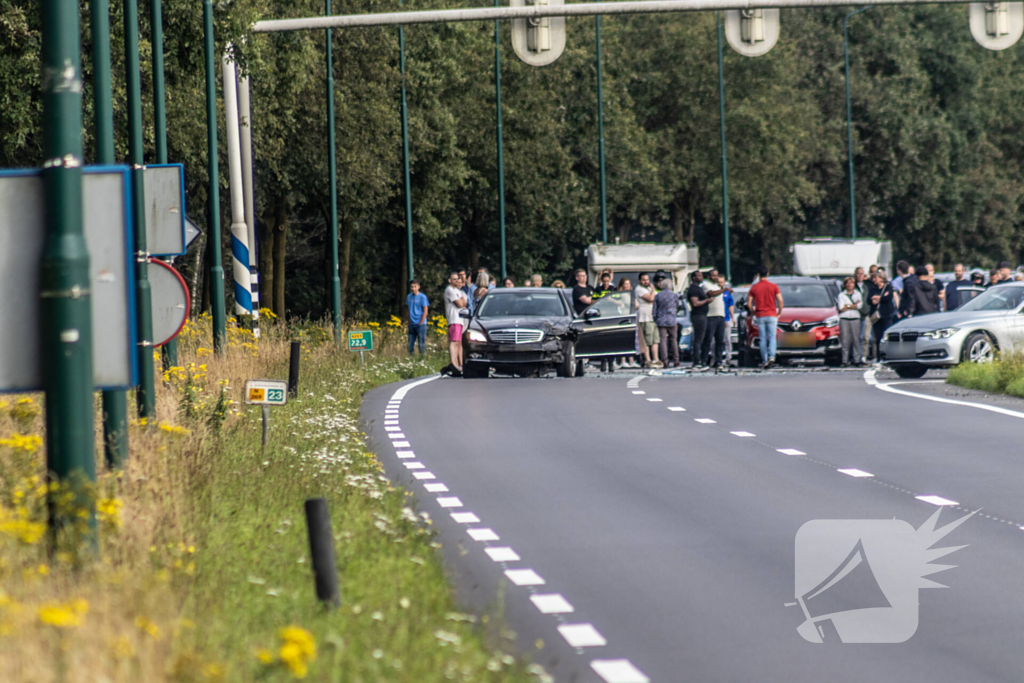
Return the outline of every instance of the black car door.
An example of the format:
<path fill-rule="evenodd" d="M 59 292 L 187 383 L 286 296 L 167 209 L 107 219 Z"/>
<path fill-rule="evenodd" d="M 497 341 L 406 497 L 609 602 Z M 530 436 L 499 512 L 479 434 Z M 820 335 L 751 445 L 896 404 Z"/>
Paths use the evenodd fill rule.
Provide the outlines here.
<path fill-rule="evenodd" d="M 635 353 L 636 343 L 636 317 L 633 300 L 633 291 L 615 291 L 606 293 L 591 304 L 573 324 L 579 332 L 576 348 L 576 356 L 581 357 L 624 355 L 631 355 Z"/>

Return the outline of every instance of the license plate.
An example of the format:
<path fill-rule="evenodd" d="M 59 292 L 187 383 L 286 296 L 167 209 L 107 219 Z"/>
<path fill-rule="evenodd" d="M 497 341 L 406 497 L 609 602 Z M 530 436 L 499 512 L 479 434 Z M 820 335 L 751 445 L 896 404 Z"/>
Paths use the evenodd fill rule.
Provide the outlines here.
<path fill-rule="evenodd" d="M 782 333 L 780 340 L 780 345 L 784 348 L 814 348 L 816 345 L 816 339 L 814 333 L 810 332 L 795 333 L 793 332 Z"/>
<path fill-rule="evenodd" d="M 887 359 L 914 359 L 916 356 L 916 342 L 887 342 L 886 351 L 886 355 Z"/>

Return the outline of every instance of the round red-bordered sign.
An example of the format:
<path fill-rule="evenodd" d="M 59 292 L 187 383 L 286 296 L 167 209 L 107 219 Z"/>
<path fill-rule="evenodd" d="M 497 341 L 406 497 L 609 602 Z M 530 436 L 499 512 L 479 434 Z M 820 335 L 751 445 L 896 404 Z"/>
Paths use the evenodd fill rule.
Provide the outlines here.
<path fill-rule="evenodd" d="M 148 276 L 151 286 L 153 346 L 162 346 L 177 336 L 183 328 L 188 316 L 191 304 L 190 292 L 186 282 L 179 272 L 166 262 L 153 258 L 150 261 L 151 266 L 148 270 Z"/>

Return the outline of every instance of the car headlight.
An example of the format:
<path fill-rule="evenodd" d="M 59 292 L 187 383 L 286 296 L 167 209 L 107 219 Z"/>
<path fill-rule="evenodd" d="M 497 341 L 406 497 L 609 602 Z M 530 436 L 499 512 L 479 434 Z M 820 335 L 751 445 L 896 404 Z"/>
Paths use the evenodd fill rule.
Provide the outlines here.
<path fill-rule="evenodd" d="M 831 316 L 823 322 L 826 327 L 835 327 L 839 325 L 839 316 Z"/>
<path fill-rule="evenodd" d="M 919 336 L 930 339 L 943 339 L 951 337 L 959 331 L 959 328 L 952 327 L 950 328 L 945 328 L 921 333 Z"/>
<path fill-rule="evenodd" d="M 681 333 L 682 336 L 688 336 L 693 334 L 693 327 L 691 326 L 687 326 L 682 328 Z"/>
<path fill-rule="evenodd" d="M 468 333 L 468 337 L 469 341 L 474 342 L 486 343 L 488 340 L 486 336 L 482 332 L 475 330 L 470 330 Z"/>

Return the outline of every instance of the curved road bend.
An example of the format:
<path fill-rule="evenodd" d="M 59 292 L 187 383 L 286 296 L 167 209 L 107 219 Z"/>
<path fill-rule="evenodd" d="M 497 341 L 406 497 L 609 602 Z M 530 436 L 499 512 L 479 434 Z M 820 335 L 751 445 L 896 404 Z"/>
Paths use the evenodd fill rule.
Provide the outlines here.
<path fill-rule="evenodd" d="M 418 380 L 370 391 L 363 403 L 364 428 L 389 473 L 417 494 L 420 509 L 432 514 L 461 598 L 474 610 L 494 601 L 500 583 L 506 584 L 505 613 L 523 652 L 531 652 L 560 681 L 700 683 L 770 681 L 1014 682 L 1024 679 L 1024 529 L 1024 461 L 1017 446 L 1024 422 L 1018 417 L 880 391 L 859 373 L 773 374 L 740 376 L 580 379 Z M 898 644 L 844 644 L 827 631 L 824 645 L 805 642 L 796 631 L 805 616 L 794 603 L 795 537 L 803 523 L 813 520 L 900 519 L 918 528 L 941 506 L 940 527 L 976 509 L 981 511 L 934 546 L 969 546 L 935 562 L 957 567 L 928 577 L 950 588 L 919 590 L 919 625 L 913 638 Z M 851 581 L 831 596 L 871 602 L 880 587 Z"/>

